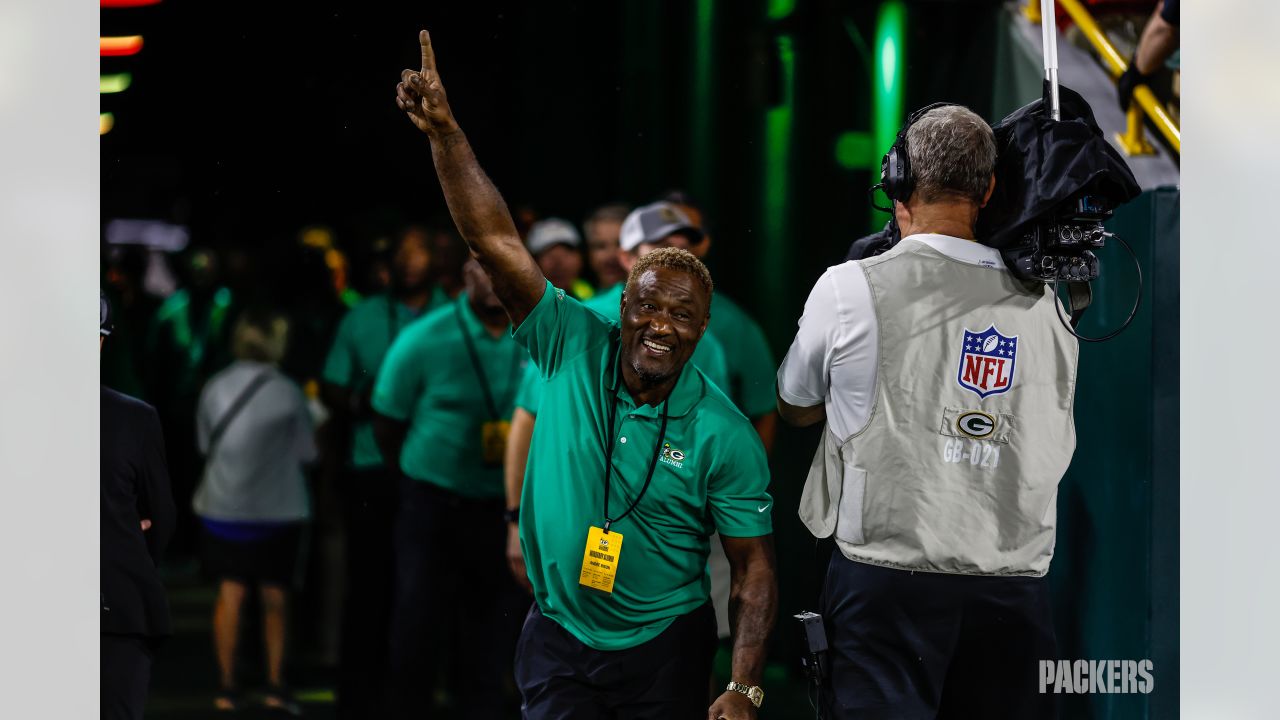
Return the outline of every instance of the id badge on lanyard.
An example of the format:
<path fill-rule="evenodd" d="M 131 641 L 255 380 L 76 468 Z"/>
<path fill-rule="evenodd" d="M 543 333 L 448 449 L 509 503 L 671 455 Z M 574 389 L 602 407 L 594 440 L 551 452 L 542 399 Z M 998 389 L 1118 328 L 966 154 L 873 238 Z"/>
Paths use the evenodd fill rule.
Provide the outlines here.
<path fill-rule="evenodd" d="M 615 376 L 611 407 L 607 426 L 608 436 L 605 464 L 604 521 L 603 527 L 590 526 L 588 530 L 579 582 L 581 586 L 611 594 L 616 580 L 623 539 L 623 535 L 610 527 L 631 513 L 645 494 L 652 480 L 667 428 L 669 396 L 663 403 L 660 428 L 657 435 L 657 441 L 645 481 L 635 499 L 625 511 L 615 519 L 609 513 L 610 478 L 612 470 L 613 439 L 616 434 L 614 424 L 616 418 L 618 381 Z"/>
<path fill-rule="evenodd" d="M 481 428 L 481 437 L 482 459 L 485 465 L 493 467 L 502 465 L 505 458 L 505 452 L 511 424 L 508 420 L 492 420 L 482 423 Z"/>
<path fill-rule="evenodd" d="M 583 586 L 608 593 L 612 593 L 624 537 L 616 531 L 607 532 L 599 527 L 591 526 L 588 531 L 579 583 Z"/>

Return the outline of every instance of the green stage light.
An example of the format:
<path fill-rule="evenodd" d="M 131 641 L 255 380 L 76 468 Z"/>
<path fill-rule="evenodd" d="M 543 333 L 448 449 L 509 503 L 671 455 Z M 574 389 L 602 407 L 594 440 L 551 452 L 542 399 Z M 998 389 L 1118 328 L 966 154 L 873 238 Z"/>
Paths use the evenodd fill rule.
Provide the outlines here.
<path fill-rule="evenodd" d="M 904 3 L 899 0 L 889 0 L 882 4 L 878 14 L 875 39 L 875 63 L 872 104 L 873 110 L 871 142 L 864 166 L 874 169 L 878 167 L 880 158 L 893 143 L 903 121 L 903 93 L 905 66 L 903 61 L 906 14 Z M 878 229 L 882 224 L 883 218 L 874 214 L 871 220 L 871 228 Z"/>
<path fill-rule="evenodd" d="M 691 88 L 691 137 L 690 188 L 697 197 L 705 198 L 711 195 L 711 175 L 714 163 L 713 142 L 712 135 L 714 98 L 714 30 L 715 0 L 697 0 L 693 36 L 694 67 Z"/>
<path fill-rule="evenodd" d="M 866 132 L 849 131 L 840 134 L 836 140 L 835 151 L 837 163 L 847 169 L 863 169 L 873 167 L 872 161 L 875 157 L 870 134 Z"/>
<path fill-rule="evenodd" d="M 794 11 L 797 0 L 769 0 L 766 17 L 771 20 L 778 20 L 786 17 Z"/>

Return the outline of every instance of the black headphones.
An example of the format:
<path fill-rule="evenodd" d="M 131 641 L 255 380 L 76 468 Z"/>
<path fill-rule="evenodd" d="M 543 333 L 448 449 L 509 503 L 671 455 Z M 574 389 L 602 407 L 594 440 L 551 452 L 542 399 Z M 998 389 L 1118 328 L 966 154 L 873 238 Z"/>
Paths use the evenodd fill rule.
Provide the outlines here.
<path fill-rule="evenodd" d="M 100 288 L 100 336 L 104 337 L 110 335 L 113 329 L 113 325 L 111 321 L 111 309 L 110 304 L 105 293 Z"/>
<path fill-rule="evenodd" d="M 915 180 L 911 172 L 906 143 L 907 132 L 925 113 L 937 108 L 955 104 L 947 102 L 936 102 L 928 105 L 917 110 L 909 115 L 906 122 L 897 135 L 893 144 L 881 160 L 881 180 L 878 186 L 891 201 L 907 202 L 914 189 Z"/>

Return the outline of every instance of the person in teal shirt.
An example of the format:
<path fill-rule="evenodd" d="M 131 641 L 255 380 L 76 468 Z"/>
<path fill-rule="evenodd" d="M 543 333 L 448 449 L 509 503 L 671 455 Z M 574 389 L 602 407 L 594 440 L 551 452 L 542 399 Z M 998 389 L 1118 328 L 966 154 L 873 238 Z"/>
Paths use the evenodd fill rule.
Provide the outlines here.
<path fill-rule="evenodd" d="M 660 248 L 671 247 L 687 248 L 701 237 L 701 232 L 683 211 L 671 203 L 659 202 L 636 209 L 626 215 L 620 228 L 618 256 L 623 272 L 630 272 L 640 258 Z M 512 425 L 505 475 L 508 507 L 517 507 L 527 465 L 527 453 L 530 447 L 544 381 L 538 373 L 529 371 L 523 380 Z M 709 332 L 702 337 L 690 361 L 718 387 L 724 389 L 729 387 L 728 361 L 719 341 Z M 616 323 L 620 321 L 620 311 L 625 285 L 625 279 L 587 299 L 579 298 L 585 307 L 594 310 Z M 719 571 L 713 577 L 718 621 L 724 628 L 723 636 L 727 638 L 727 569 L 713 556 L 713 564 Z M 513 522 L 508 529 L 508 559 L 514 578 L 523 585 L 528 584 L 517 528 Z M 719 622 L 720 615 L 725 615 L 724 623 Z"/>
<path fill-rule="evenodd" d="M 511 408 L 529 356 L 510 336 L 509 321 L 485 274 L 474 260 L 464 267 L 465 292 L 455 301 L 406 326 L 390 349 L 377 378 L 372 398 L 375 434 L 384 457 L 398 461 L 400 494 L 394 534 L 395 587 L 391 624 L 389 683 L 393 718 L 421 717 L 445 646 L 460 679 L 450 687 L 467 717 L 490 718 L 503 714 L 505 677 L 509 676 L 521 611 L 529 601 L 505 570 L 501 463 Z M 466 617 L 467 632 L 451 634 L 448 619 Z"/>
<path fill-rule="evenodd" d="M 372 433 L 370 400 L 375 379 L 392 342 L 412 321 L 451 301 L 432 279 L 433 256 L 427 243 L 431 233 L 423 227 L 409 226 L 399 232 L 390 250 L 390 287 L 388 293 L 370 296 L 346 313 L 339 325 L 322 372 L 321 398 L 332 415 L 326 433 L 331 445 L 330 461 L 341 465 L 326 467 L 328 477 L 337 476 L 344 519 L 347 591 L 344 600 L 337 702 L 340 717 L 383 717 L 393 577 L 392 530 L 398 493 L 397 474 L 387 470 Z"/>
<path fill-rule="evenodd" d="M 634 716 L 754 719 L 764 694 L 759 686 L 777 602 L 767 463 L 762 445 L 749 422 L 703 372 L 689 362 L 706 329 L 713 287 L 704 265 L 685 250 L 663 247 L 638 260 L 628 277 L 617 324 L 551 286 L 524 247 L 505 203 L 480 166 L 449 108 L 427 32 L 421 32 L 422 69 L 403 71 L 396 101 L 411 122 L 428 136 L 438 180 L 460 233 L 490 277 L 522 344 L 546 381 L 518 516 L 507 518 L 518 522 L 536 602 L 526 618 L 517 652 L 516 675 L 525 719 Z M 732 683 L 709 706 L 705 705 L 716 636 L 706 571 L 710 534 L 719 529 L 732 570 L 734 621 Z"/>
<path fill-rule="evenodd" d="M 322 396 L 328 409 L 349 432 L 343 434 L 349 442 L 346 460 L 349 467 L 362 471 L 383 467 L 384 462 L 374 439 L 370 418 L 370 399 L 376 376 L 388 349 L 402 330 L 414 320 L 452 301 L 441 288 L 432 282 L 430 272 L 432 257 L 427 245 L 428 231 L 413 225 L 401 232 L 392 251 L 392 284 L 388 293 L 371 296 L 349 311 L 341 321 L 324 365 Z"/>

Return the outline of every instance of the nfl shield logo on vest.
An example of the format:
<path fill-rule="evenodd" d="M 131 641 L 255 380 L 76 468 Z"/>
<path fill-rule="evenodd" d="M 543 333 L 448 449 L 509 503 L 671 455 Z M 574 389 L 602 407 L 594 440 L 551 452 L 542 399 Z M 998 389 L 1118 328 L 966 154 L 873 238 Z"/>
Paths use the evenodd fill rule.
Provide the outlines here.
<path fill-rule="evenodd" d="M 992 324 L 986 331 L 976 332 L 965 329 L 957 380 L 960 386 L 975 393 L 981 398 L 1007 392 L 1013 384 L 1019 337 L 1002 335 Z"/>

